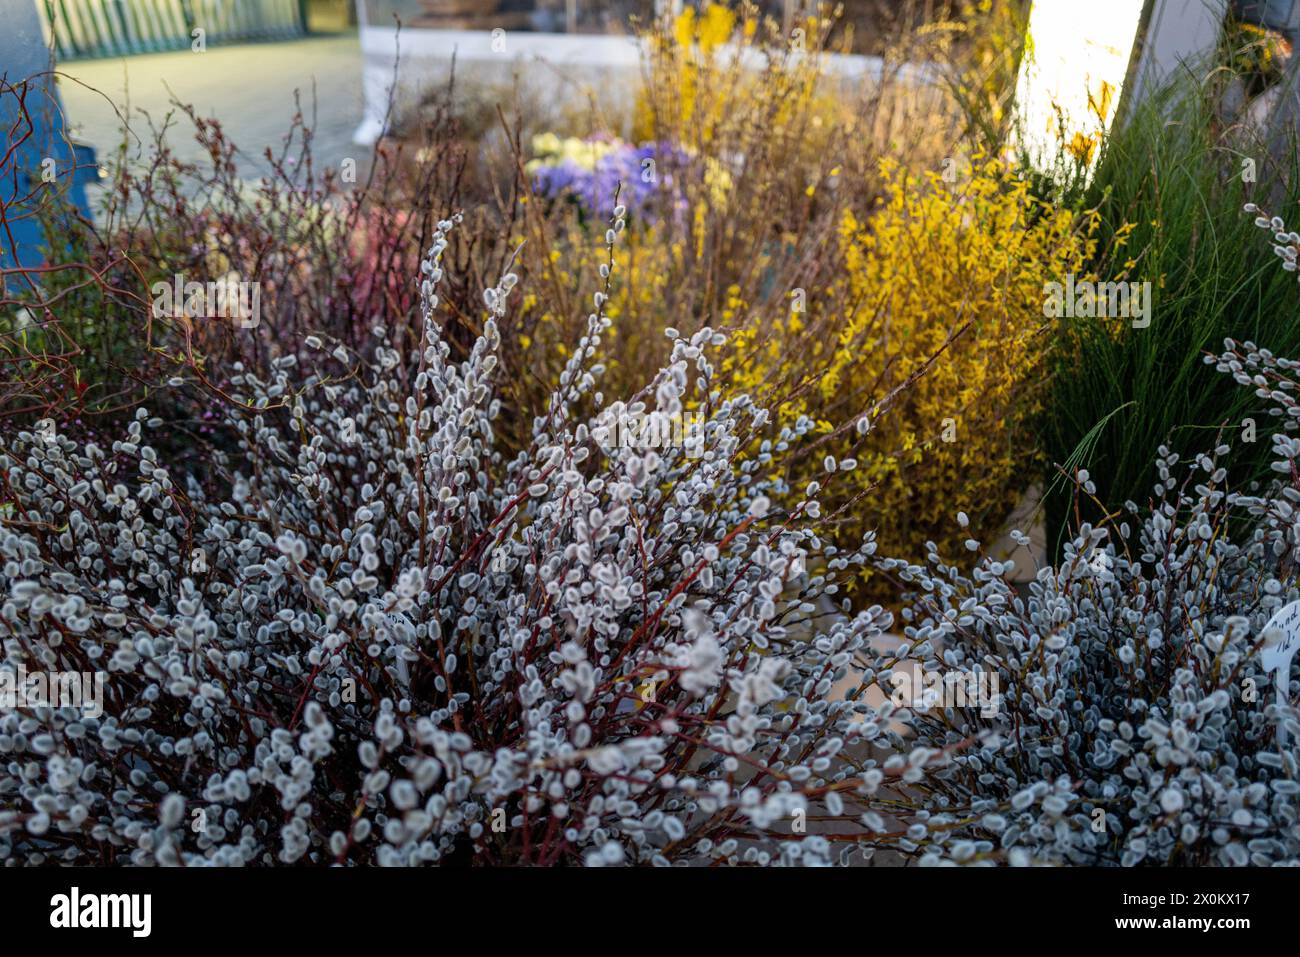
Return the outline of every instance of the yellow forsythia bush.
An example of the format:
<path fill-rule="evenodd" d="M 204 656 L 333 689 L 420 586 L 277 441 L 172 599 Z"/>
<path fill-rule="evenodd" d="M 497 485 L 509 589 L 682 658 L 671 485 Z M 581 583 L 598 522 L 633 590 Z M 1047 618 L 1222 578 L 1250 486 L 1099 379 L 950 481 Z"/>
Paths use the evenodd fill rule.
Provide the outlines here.
<path fill-rule="evenodd" d="M 806 308 L 779 318 L 767 335 L 754 328 L 741 335 L 731 367 L 739 383 L 752 387 L 777 377 L 790 381 L 815 379 L 815 385 L 785 402 L 782 415 L 806 414 L 817 422 L 805 476 L 825 481 L 830 501 L 856 502 L 838 517 L 846 545 L 875 528 L 882 551 L 896 555 L 922 555 L 925 541 L 935 541 L 946 561 L 960 561 L 966 553 L 954 513 L 965 511 L 979 531 L 995 533 L 1036 471 L 1032 426 L 1043 399 L 1047 351 L 1054 342 L 1044 310 L 1044 284 L 1082 271 L 1094 244 L 1092 218 L 1053 207 L 1032 197 L 1028 186 L 997 160 L 982 159 L 956 176 L 908 174 L 893 162 L 884 162 L 885 196 L 865 221 L 845 211 L 837 238 L 845 272 L 843 287 L 820 293 L 838 313 L 823 314 L 815 290 L 808 291 Z M 857 468 L 827 477 L 825 456 L 856 459 Z M 864 415 L 871 426 L 864 432 L 856 426 Z"/>
<path fill-rule="evenodd" d="M 705 324 L 729 336 L 720 364 L 736 389 L 752 393 L 786 425 L 805 414 L 815 422 L 791 488 L 815 478 L 825 483 L 822 499 L 843 509 L 832 521 L 849 545 L 874 528 L 883 550 L 896 555 L 918 555 L 932 538 L 950 561 L 966 555 L 953 515 L 965 510 L 979 529 L 994 533 L 1036 469 L 1031 429 L 1042 397 L 1046 352 L 1053 340 L 1043 309 L 1043 284 L 1082 270 L 1091 244 L 1089 223 L 1038 201 L 1000 162 L 981 158 L 971 170 L 942 165 L 938 130 L 947 128 L 933 90 L 900 84 L 877 91 L 874 102 L 907 104 L 906 117 L 929 109 L 935 135 L 902 147 L 879 129 L 851 126 L 847 116 L 878 114 L 818 77 L 826 27 L 808 20 L 808 56 L 789 58 L 783 41 L 776 45 L 752 12 L 711 4 L 667 22 L 648 38 L 649 59 L 630 142 L 654 148 L 660 185 L 648 215 L 634 215 L 613 253 L 608 363 L 602 386 L 609 394 L 632 395 L 667 351 L 665 325 L 688 334 Z M 529 196 L 520 233 L 532 270 L 522 302 L 518 339 L 529 354 L 529 380 L 549 389 L 585 322 L 605 256 L 598 210 L 579 222 L 564 205 Z M 727 46 L 770 52 L 759 69 L 745 70 Z M 825 456 L 857 460 L 858 468 L 825 477 Z M 910 175 L 885 153 L 941 172 Z M 536 152 L 559 155 L 567 140 L 536 143 Z M 860 436 L 853 424 L 865 414 L 873 427 Z"/>

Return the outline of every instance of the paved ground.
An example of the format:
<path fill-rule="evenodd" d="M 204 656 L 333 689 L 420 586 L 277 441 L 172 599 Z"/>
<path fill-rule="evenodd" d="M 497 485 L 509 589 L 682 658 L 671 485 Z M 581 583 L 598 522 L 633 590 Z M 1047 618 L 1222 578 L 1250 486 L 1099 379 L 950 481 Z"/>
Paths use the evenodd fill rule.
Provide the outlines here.
<path fill-rule="evenodd" d="M 62 64 L 60 70 L 76 80 L 60 79 L 60 90 L 75 137 L 96 147 L 102 159 L 112 155 L 123 138 L 122 120 L 108 100 L 115 104 L 143 140 L 148 127 L 138 111 L 146 111 L 157 121 L 167 114 L 172 97 L 193 105 L 200 114 L 216 117 L 245 155 L 239 163 L 240 175 L 254 179 L 264 171 L 263 147 L 280 145 L 294 111 L 294 90 L 300 91 L 305 115 L 310 118 L 314 92 L 316 113 L 314 154 L 318 162 L 337 164 L 350 155 L 361 163 L 368 151 L 352 145 L 351 137 L 362 116 L 360 47 L 355 33 L 304 38 L 295 41 L 212 47 L 202 54 L 185 51 L 118 58 L 73 61 Z M 202 159 L 202 154 L 192 137 L 192 128 L 186 120 L 169 134 L 169 144 L 182 160 Z"/>

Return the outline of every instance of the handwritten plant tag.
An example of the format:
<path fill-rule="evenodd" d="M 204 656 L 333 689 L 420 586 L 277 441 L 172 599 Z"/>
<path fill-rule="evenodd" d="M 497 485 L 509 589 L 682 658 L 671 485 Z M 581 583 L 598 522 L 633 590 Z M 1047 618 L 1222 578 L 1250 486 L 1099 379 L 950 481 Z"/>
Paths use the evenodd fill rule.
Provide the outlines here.
<path fill-rule="evenodd" d="M 403 613 L 396 611 L 383 611 L 383 622 L 380 629 L 388 633 L 396 644 L 404 645 L 413 642 L 415 634 L 415 627 L 409 618 Z M 395 661 L 395 671 L 400 682 L 404 685 L 409 685 L 409 670 L 407 662 L 399 652 Z"/>
<path fill-rule="evenodd" d="M 404 613 L 393 611 L 386 611 L 384 615 L 386 625 L 397 637 L 408 640 L 414 637 L 415 631 L 414 626 L 408 617 Z M 1300 605 L 1300 601 L 1295 604 Z"/>
<path fill-rule="evenodd" d="M 1289 682 L 1291 663 L 1300 647 L 1300 601 L 1293 601 L 1276 612 L 1268 622 L 1260 634 L 1266 641 L 1260 653 L 1261 666 L 1267 671 L 1275 672 L 1274 682 L 1279 706 L 1286 704 L 1289 700 Z M 1283 746 L 1288 742 L 1285 728 L 1279 723 L 1278 730 L 1278 743 Z"/>

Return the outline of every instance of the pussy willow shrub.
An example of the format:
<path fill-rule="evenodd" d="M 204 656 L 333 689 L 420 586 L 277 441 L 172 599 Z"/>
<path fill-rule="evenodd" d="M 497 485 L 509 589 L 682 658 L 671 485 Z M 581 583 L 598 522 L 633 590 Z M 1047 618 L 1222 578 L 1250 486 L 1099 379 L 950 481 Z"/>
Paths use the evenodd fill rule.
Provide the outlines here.
<path fill-rule="evenodd" d="M 696 441 L 655 451 L 602 443 L 601 420 L 579 417 L 575 403 L 597 390 L 597 351 L 610 326 L 601 295 L 556 391 L 532 422 L 529 447 L 507 458 L 497 446 L 499 329 L 517 279 L 508 273 L 483 296 L 491 315 L 465 361 L 455 362 L 439 328 L 448 221 L 441 222 L 422 268 L 424 331 L 416 377 L 401 381 L 397 354 L 381 339 L 365 356 L 325 341 L 315 361 L 288 355 L 235 373 L 223 423 L 237 435 L 238 454 L 215 451 L 207 474 L 182 474 L 148 444 L 157 425 L 143 409 L 116 441 L 93 446 L 19 430 L 1 436 L 0 584 L 4 669 L 107 672 L 102 715 L 68 707 L 20 707 L 0 714 L 0 856 L 8 863 L 574 863 L 669 862 L 822 863 L 890 838 L 873 802 L 902 781 L 915 783 L 941 755 L 923 748 L 883 766 L 863 746 L 883 734 L 891 708 L 829 697 L 830 687 L 891 620 L 879 607 L 855 615 L 834 613 L 840 572 L 866 561 L 874 546 L 839 554 L 820 537 L 816 484 L 788 511 L 784 484 L 768 477 L 811 424 L 805 419 L 774 429 L 749 398 L 720 395 L 709 354 L 721 337 L 708 328 L 673 340 L 670 360 L 632 404 L 674 418 L 691 399 L 707 417 Z M 851 828 L 844 845 L 793 826 L 815 804 Z M 767 429 L 761 454 L 739 463 L 737 452 Z"/>
<path fill-rule="evenodd" d="M 1105 525 L 1079 527 L 1057 567 L 1041 568 L 1024 595 L 1007 582 L 1008 563 L 984 557 L 970 575 L 947 565 L 932 551 L 925 566 L 886 560 L 881 567 L 916 589 L 917 598 L 903 614 L 907 654 L 929 670 L 980 670 L 997 674 L 1003 697 L 997 715 L 941 706 L 893 716 L 910 727 L 912 743 L 940 747 L 956 741 L 976 741 L 916 788 L 919 803 L 934 815 L 908 835 L 925 862 L 1225 865 L 1300 864 L 1300 716 L 1291 702 L 1277 704 L 1273 679 L 1260 668 L 1259 651 L 1282 636 L 1263 627 L 1274 611 L 1300 596 L 1295 580 L 1300 551 L 1300 443 L 1280 431 L 1273 440 L 1275 483 L 1263 490 L 1234 490 L 1221 461 L 1231 451 L 1226 443 L 1188 461 L 1162 447 L 1148 506 L 1130 504 Z M 1228 352 L 1209 361 L 1253 390 L 1295 428 L 1300 363 L 1276 358 L 1264 349 L 1227 341 Z M 1096 498 L 1096 484 L 1081 470 L 1076 494 Z M 887 675 L 895 658 L 877 654 L 871 666 Z M 1278 740 L 1279 725 L 1289 732 L 1285 745 Z"/>

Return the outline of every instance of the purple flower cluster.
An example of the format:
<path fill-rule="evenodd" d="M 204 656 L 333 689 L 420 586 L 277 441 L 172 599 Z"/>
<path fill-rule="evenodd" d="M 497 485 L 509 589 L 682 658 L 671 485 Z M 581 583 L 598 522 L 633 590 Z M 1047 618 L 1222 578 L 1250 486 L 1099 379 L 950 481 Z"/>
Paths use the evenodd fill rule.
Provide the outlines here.
<path fill-rule="evenodd" d="M 679 149 L 663 144 L 634 145 L 615 140 L 601 142 L 604 148 L 593 164 L 585 164 L 564 156 L 546 159 L 532 165 L 535 188 L 540 195 L 554 199 L 569 198 L 577 202 L 585 214 L 602 219 L 617 203 L 626 206 L 633 217 L 652 223 L 659 217 L 657 198 L 660 189 L 672 191 L 672 170 L 680 168 L 685 156 Z"/>

